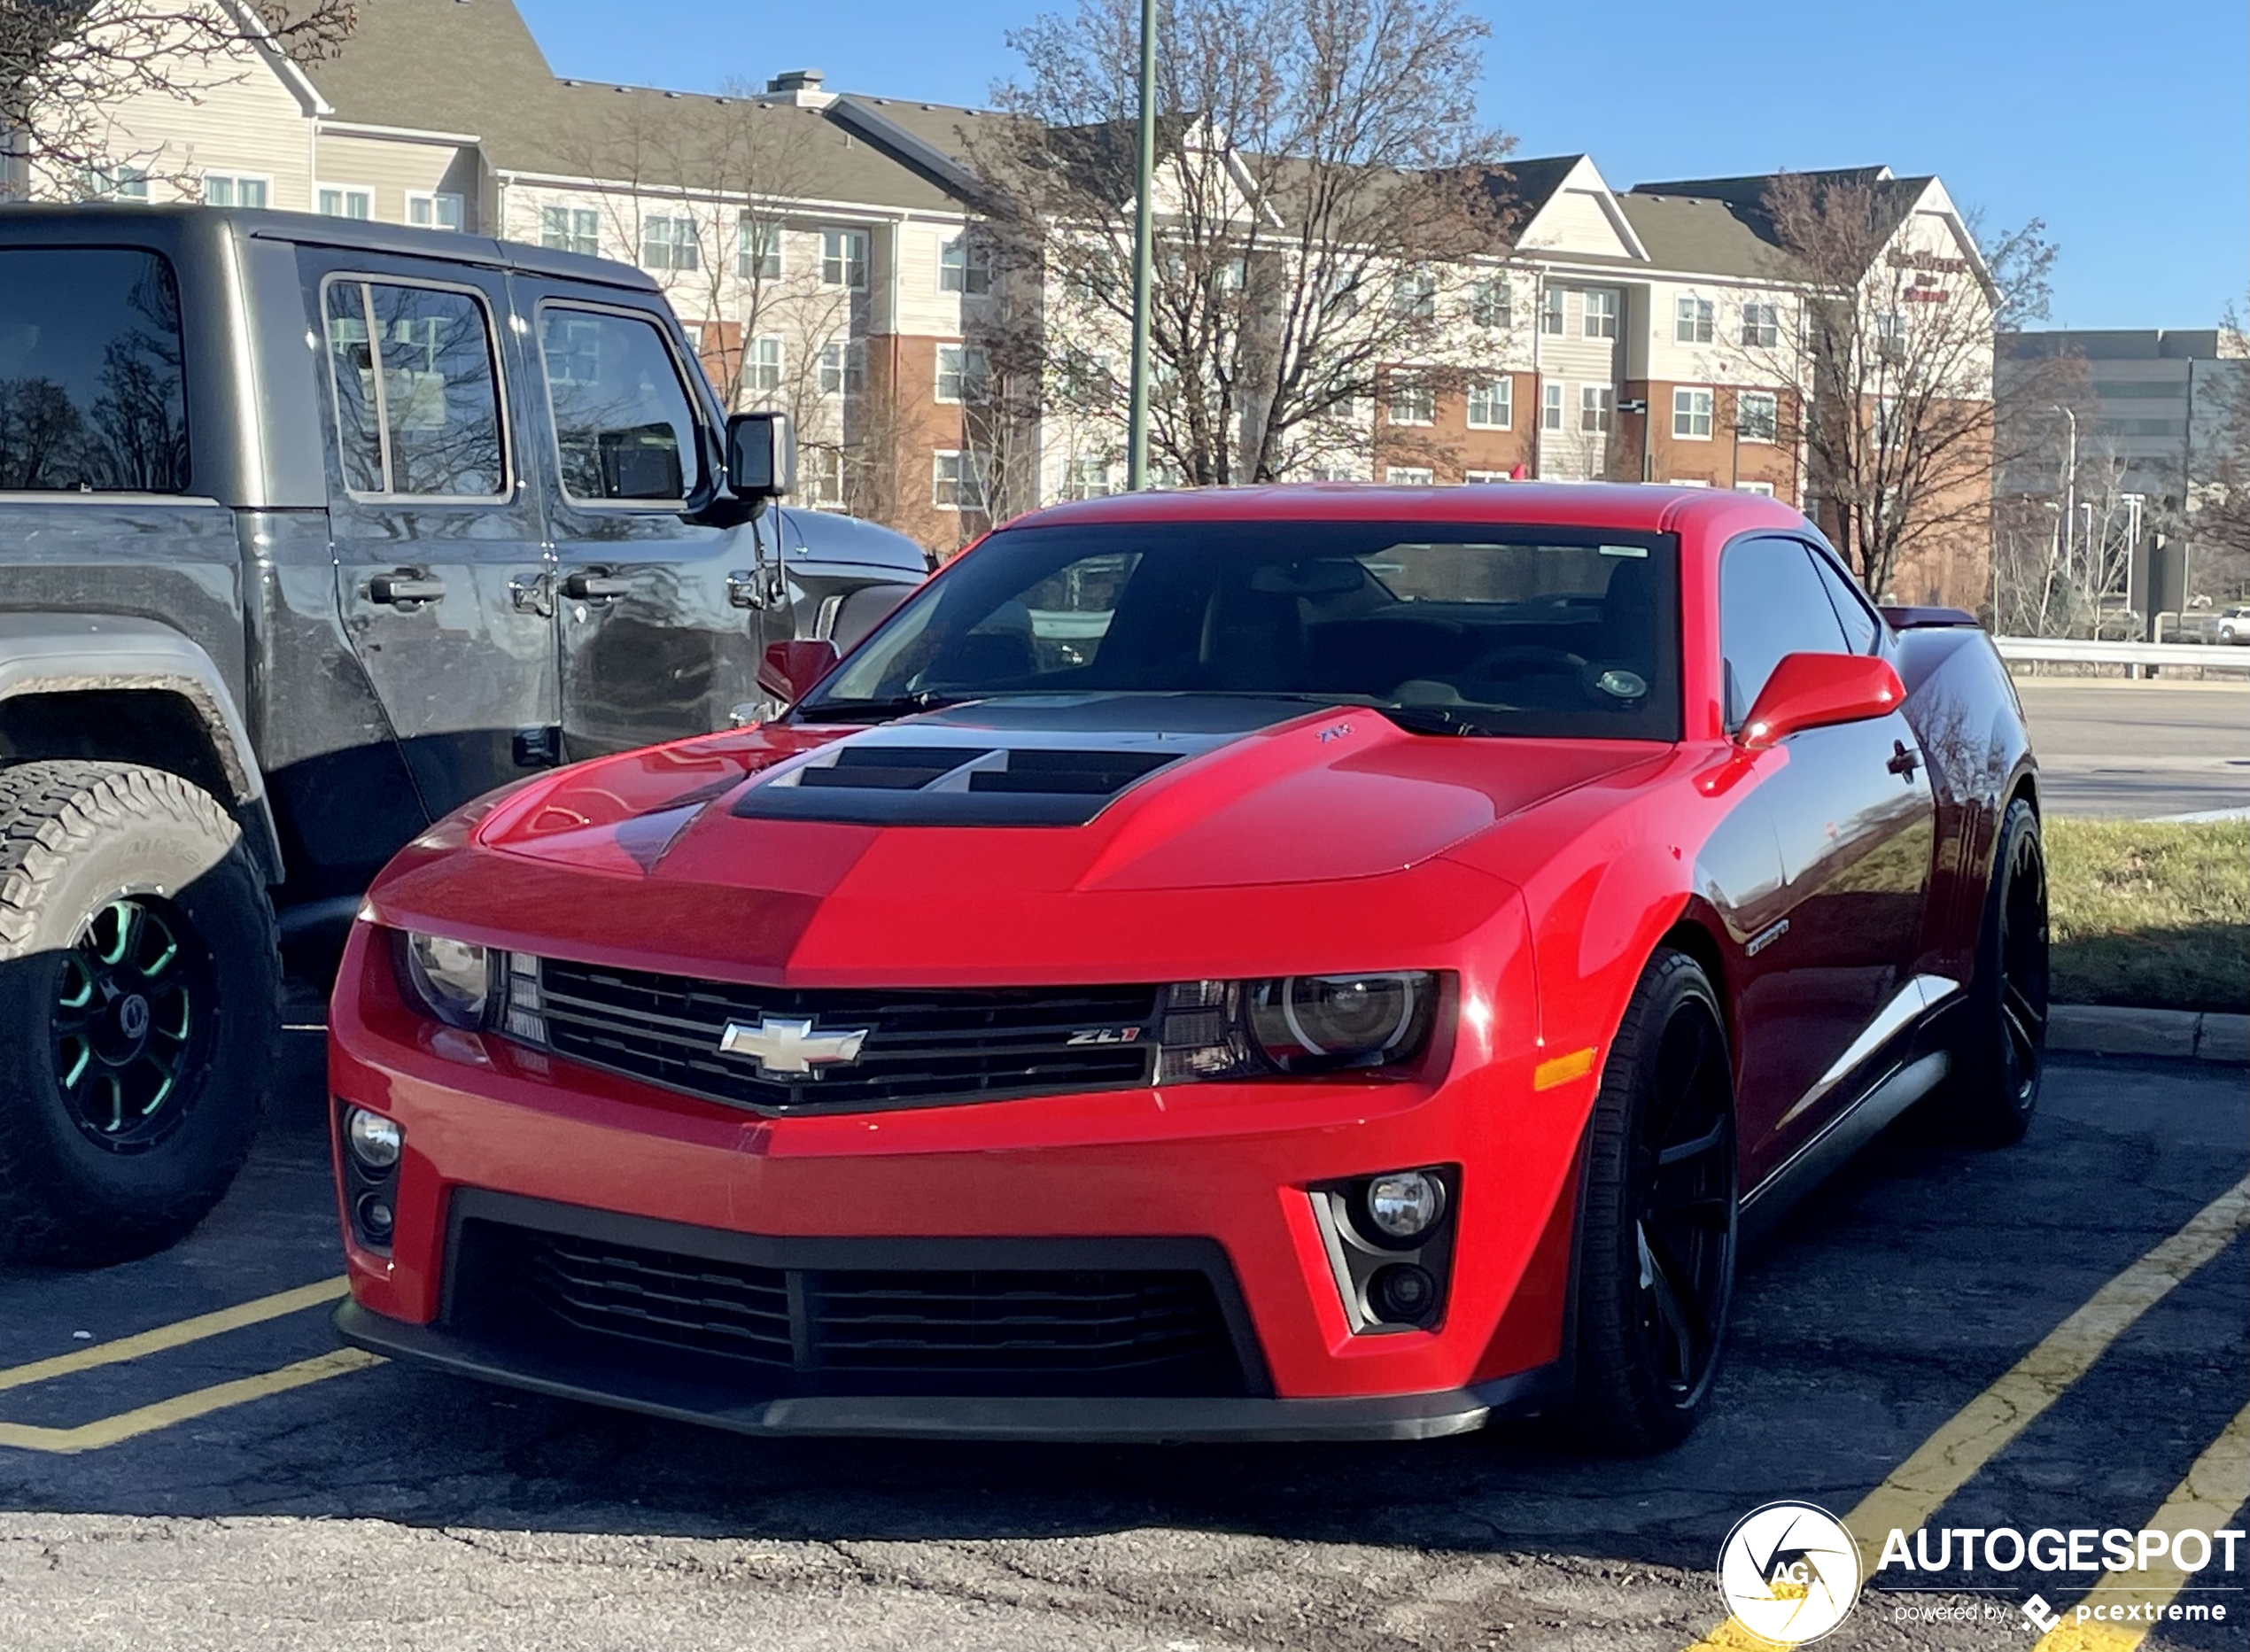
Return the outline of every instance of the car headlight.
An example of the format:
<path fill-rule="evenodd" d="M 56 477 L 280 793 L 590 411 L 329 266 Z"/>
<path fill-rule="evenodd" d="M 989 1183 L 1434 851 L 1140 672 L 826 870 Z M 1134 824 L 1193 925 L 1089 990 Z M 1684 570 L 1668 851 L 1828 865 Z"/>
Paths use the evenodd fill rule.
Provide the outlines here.
<path fill-rule="evenodd" d="M 419 932 L 400 932 L 398 949 L 403 981 L 411 997 L 435 1017 L 456 1027 L 473 1028 L 483 1026 L 492 992 L 492 955 L 485 946 Z"/>
<path fill-rule="evenodd" d="M 1160 1082 L 1401 1067 L 1418 1060 L 1428 1045 L 1440 997 L 1438 974 L 1425 971 L 1395 971 L 1232 981 L 1180 982 L 1169 988 L 1162 1025 Z"/>

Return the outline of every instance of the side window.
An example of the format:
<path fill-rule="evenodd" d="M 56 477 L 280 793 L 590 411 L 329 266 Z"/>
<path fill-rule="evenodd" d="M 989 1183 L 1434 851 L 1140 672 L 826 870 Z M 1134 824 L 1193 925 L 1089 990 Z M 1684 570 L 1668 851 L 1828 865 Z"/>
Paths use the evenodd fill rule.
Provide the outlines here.
<path fill-rule="evenodd" d="M 327 289 L 324 316 L 338 413 L 338 440 L 346 486 L 355 493 L 463 500 L 496 499 L 511 491 L 504 452 L 498 380 L 485 307 L 477 296 L 454 291 L 360 281 L 335 281 Z"/>
<path fill-rule="evenodd" d="M 1872 653 L 1881 634 L 1881 624 L 1856 585 L 1827 556 L 1815 551 L 1812 558 L 1851 649 L 1857 653 Z"/>
<path fill-rule="evenodd" d="M 1843 653 L 1850 650 L 1809 550 L 1794 540 L 1760 538 L 1740 540 L 1726 547 L 1720 571 L 1720 620 L 1728 729 L 1740 725 L 1782 656 L 1799 652 Z"/>
<path fill-rule="evenodd" d="M 0 490 L 182 493 L 190 485 L 179 296 L 171 266 L 159 254 L 134 250 L 15 247 L 0 251 Z"/>
<path fill-rule="evenodd" d="M 693 407 L 663 335 L 654 321 L 611 313 L 547 306 L 540 314 L 541 352 L 557 443 L 561 480 L 565 495 L 578 502 L 641 501 L 678 503 L 699 485 L 701 464 Z"/>

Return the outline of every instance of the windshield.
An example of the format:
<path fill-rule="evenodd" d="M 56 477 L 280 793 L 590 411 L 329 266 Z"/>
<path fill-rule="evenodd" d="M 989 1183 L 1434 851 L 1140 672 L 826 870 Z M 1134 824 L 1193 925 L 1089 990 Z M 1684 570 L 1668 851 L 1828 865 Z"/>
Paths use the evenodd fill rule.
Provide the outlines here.
<path fill-rule="evenodd" d="M 1680 728 L 1676 538 L 1559 527 L 1276 521 L 1028 527 L 1001 531 L 908 602 L 795 715 L 804 721 L 862 720 L 986 697 L 1090 694 L 1230 694 L 1369 704 L 1418 732 L 1676 741 Z"/>

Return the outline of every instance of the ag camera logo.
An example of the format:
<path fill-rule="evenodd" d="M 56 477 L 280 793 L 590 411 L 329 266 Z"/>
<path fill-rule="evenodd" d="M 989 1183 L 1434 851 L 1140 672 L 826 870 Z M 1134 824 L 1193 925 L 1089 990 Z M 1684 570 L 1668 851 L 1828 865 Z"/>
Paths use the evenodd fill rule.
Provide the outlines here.
<path fill-rule="evenodd" d="M 1732 1529 L 1721 1547 L 1718 1574 L 1719 1590 L 1736 1622 L 1755 1635 L 1780 1646 L 1794 1646 L 1817 1640 L 1839 1626 L 1857 1602 L 1864 1578 L 1857 1544 L 1839 1520 L 1817 1505 L 1779 1501 L 1753 1510 Z"/>

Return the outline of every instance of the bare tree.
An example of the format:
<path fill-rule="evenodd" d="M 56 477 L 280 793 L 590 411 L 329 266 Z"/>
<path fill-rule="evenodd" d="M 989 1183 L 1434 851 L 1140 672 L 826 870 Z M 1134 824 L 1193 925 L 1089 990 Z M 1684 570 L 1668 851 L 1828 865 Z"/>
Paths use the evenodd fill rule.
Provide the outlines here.
<path fill-rule="evenodd" d="M 1501 133 L 1477 124 L 1463 90 L 1479 80 L 1487 26 L 1451 0 L 1175 0 L 1160 18 L 1157 234 L 1152 304 L 1152 458 L 1179 480 L 1200 485 L 1272 479 L 1346 446 L 1366 453 L 1377 399 L 1457 388 L 1472 364 L 1450 341 L 1448 321 L 1475 260 L 1501 255 L 1509 219 Z M 1137 6 L 1130 0 L 1081 0 L 1074 16 L 1045 15 L 1008 38 L 1023 60 L 1021 77 L 997 90 L 1000 136 L 972 158 L 991 187 L 989 229 L 1006 293 L 988 327 L 995 388 L 1013 429 L 1046 411 L 1121 436 L 1135 207 Z"/>
<path fill-rule="evenodd" d="M 271 51 L 303 63 L 333 55 L 357 20 L 354 0 L 0 0 L 0 195 L 12 188 L 65 194 L 100 193 L 120 165 L 137 165 L 146 174 L 158 152 L 117 153 L 111 116 L 120 103 L 158 96 L 193 105 L 215 88 L 249 74 L 257 51 Z"/>
<path fill-rule="evenodd" d="M 1869 591 L 1884 594 L 1907 566 L 1989 541 L 1994 472 L 2006 463 L 2009 422 L 1997 415 L 1993 337 L 2044 314 L 2054 250 L 2036 218 L 2016 229 L 1981 236 L 1969 225 L 1973 245 L 1946 250 L 1915 245 L 1900 232 L 1919 183 L 1859 174 L 1782 174 L 1767 185 L 1759 206 L 1773 248 L 1773 275 L 1802 292 L 1801 327 L 1733 345 L 1765 377 L 1796 387 L 1810 506 Z M 2052 400 L 2034 372 L 2015 376 L 2006 392 Z"/>
<path fill-rule="evenodd" d="M 2219 355 L 2209 395 L 2212 415 L 2192 423 L 2176 492 L 2182 506 L 2178 519 L 2166 525 L 2188 535 L 2192 548 L 2191 573 L 2202 593 L 2226 598 L 2250 593 L 2250 343 L 2238 314 L 2231 304 L 2219 329 Z"/>

